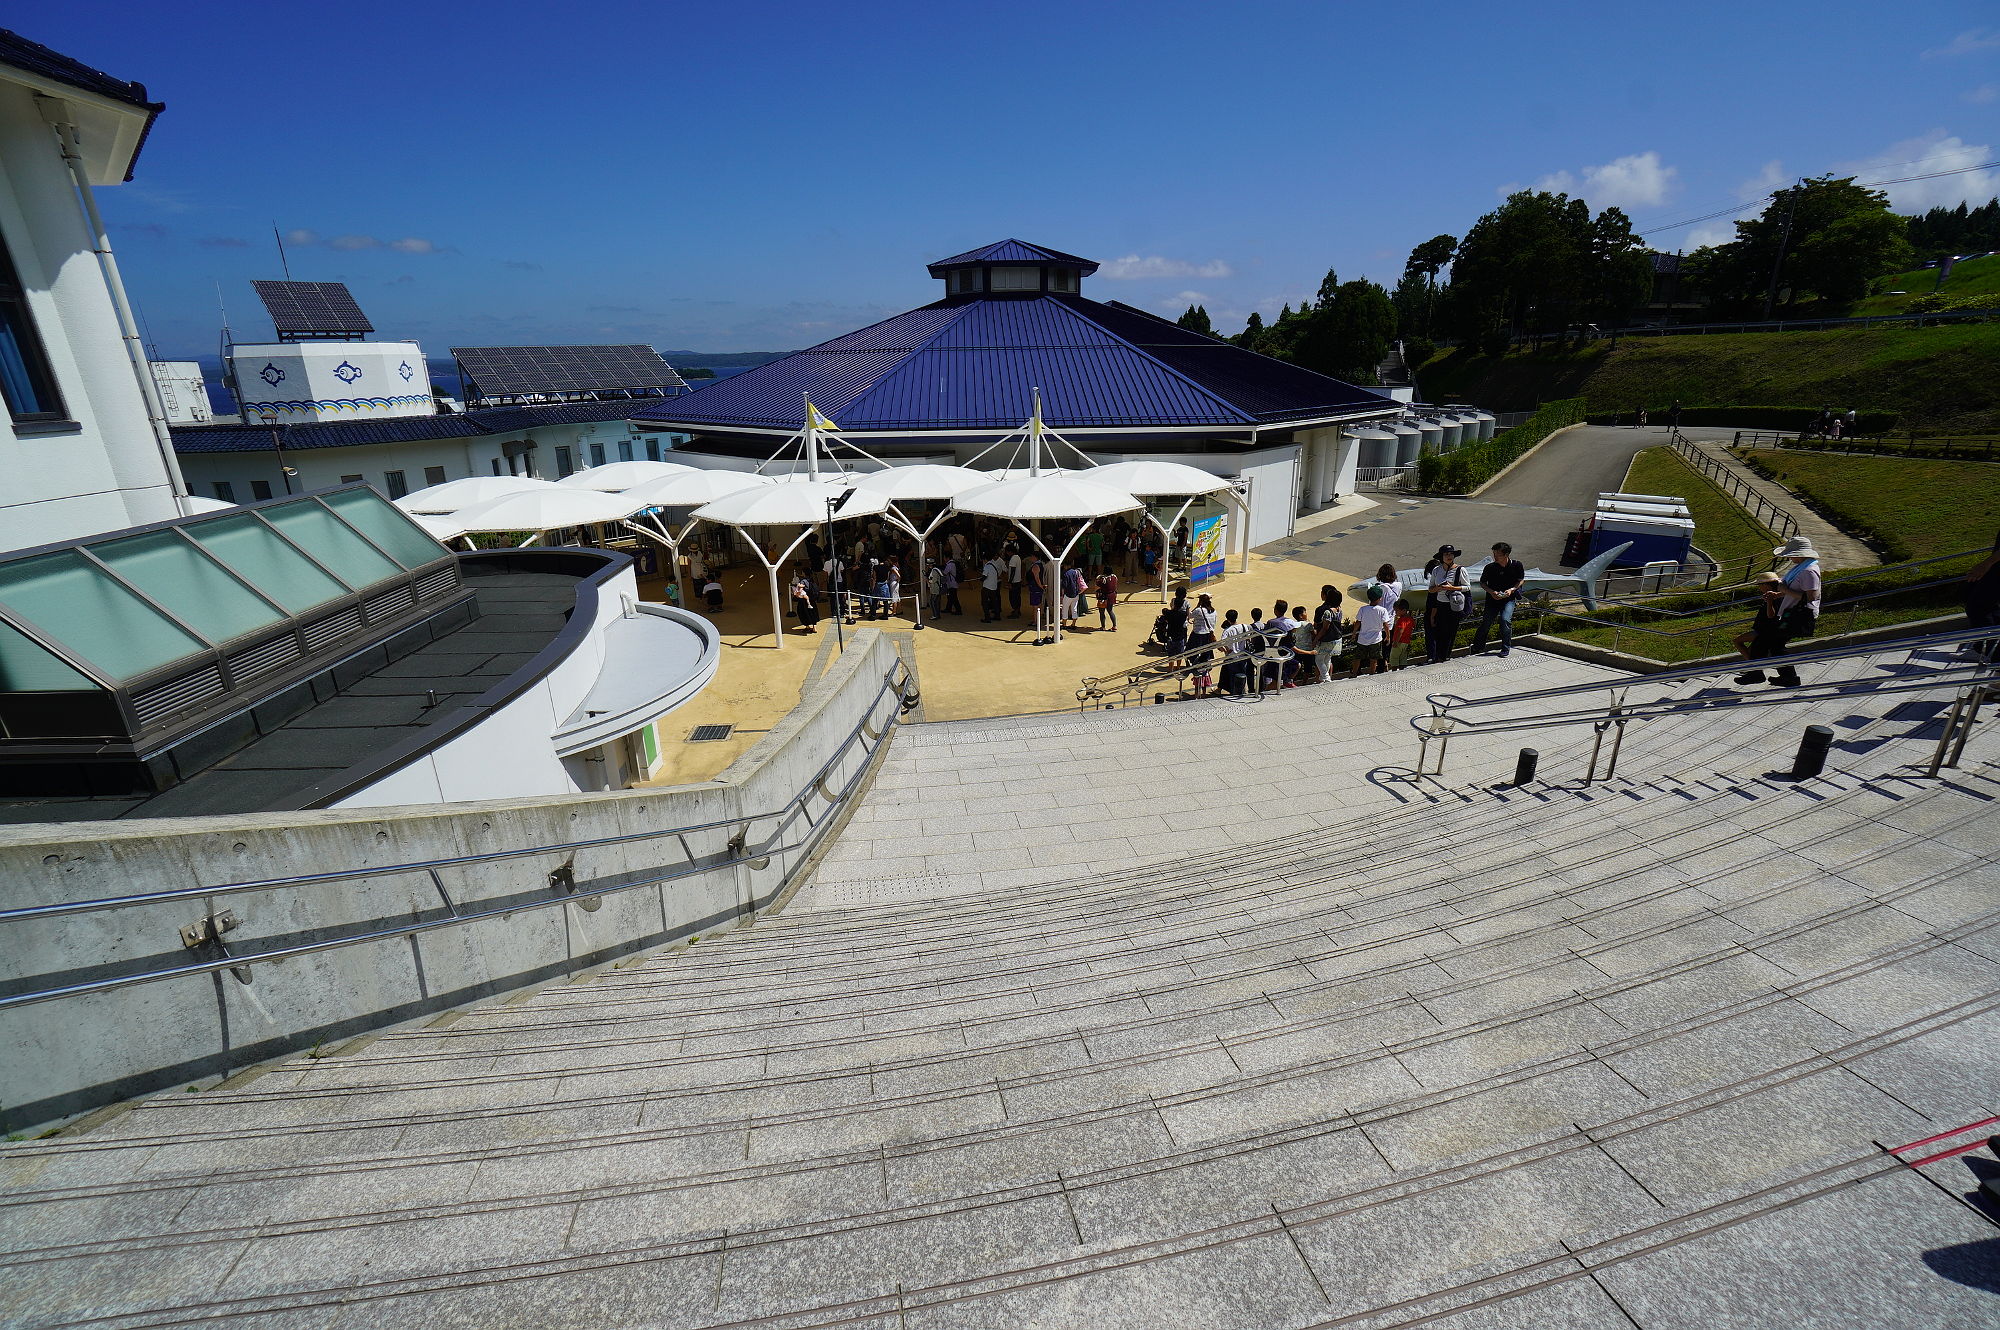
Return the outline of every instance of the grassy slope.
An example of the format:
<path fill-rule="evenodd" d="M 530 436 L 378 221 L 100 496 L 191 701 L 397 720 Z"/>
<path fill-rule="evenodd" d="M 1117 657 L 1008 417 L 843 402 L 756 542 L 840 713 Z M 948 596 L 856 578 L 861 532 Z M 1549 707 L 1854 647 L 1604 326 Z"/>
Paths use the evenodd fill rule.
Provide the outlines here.
<path fill-rule="evenodd" d="M 1695 544 L 1703 551 L 1723 565 L 1770 550 L 1777 542 L 1773 534 L 1751 519 L 1744 509 L 1683 462 L 1668 447 L 1648 448 L 1635 455 L 1623 487 L 1624 492 L 1685 496 L 1695 523 Z"/>
<path fill-rule="evenodd" d="M 1934 292 L 1936 281 L 1936 269 L 1925 269 L 1898 274 L 1882 280 L 1883 291 L 1904 291 L 1902 296 L 1879 295 L 1866 298 L 1850 312 L 1856 317 L 1888 315 L 1902 312 L 1911 299 Z M 1939 293 L 1948 297 L 2000 293 L 2000 254 L 1956 264 Z"/>
<path fill-rule="evenodd" d="M 1909 558 L 1925 558 L 1989 544 L 2000 521 L 2000 464 L 1832 455 L 1773 451 L 1756 454 L 1786 485 L 1831 510 L 1862 514 L 1877 530 L 1894 534 L 1907 549 Z"/>
<path fill-rule="evenodd" d="M 1899 413 L 1901 425 L 1967 430 L 2000 424 L 2000 322 L 1920 328 L 1880 327 L 1820 332 L 1701 335 L 1623 338 L 1614 351 L 1606 342 L 1566 354 L 1517 353 L 1497 358 L 1444 353 L 1419 372 L 1421 394 L 1431 401 L 1465 400 L 1497 410 L 1528 410 L 1541 401 L 1583 394 L 1593 412 L 1632 410 L 1643 405 L 1658 412 L 1677 397 L 1685 406 L 1837 406 Z"/>

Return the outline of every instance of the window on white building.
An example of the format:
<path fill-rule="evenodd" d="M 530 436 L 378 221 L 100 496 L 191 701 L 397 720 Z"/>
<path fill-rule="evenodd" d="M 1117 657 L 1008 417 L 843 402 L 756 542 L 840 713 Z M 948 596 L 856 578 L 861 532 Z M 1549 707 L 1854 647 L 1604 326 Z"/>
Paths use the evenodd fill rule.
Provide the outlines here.
<path fill-rule="evenodd" d="M 558 475 L 559 479 L 574 473 L 575 469 L 573 449 L 567 446 L 556 446 L 555 451 Z"/>
<path fill-rule="evenodd" d="M 340 484 L 350 484 L 362 482 L 365 477 L 361 474 L 341 475 Z"/>
<path fill-rule="evenodd" d="M 4 240 L 0 240 L 0 392 L 13 419 L 17 424 L 52 423 L 66 420 L 65 408 L 26 301 L 26 297 Z"/>
<path fill-rule="evenodd" d="M 392 500 L 403 497 L 409 492 L 405 472 L 401 470 L 391 470 L 384 473 L 384 479 L 387 497 Z"/>
<path fill-rule="evenodd" d="M 948 277 L 948 294 L 978 293 L 984 289 L 983 270 L 975 268 L 952 270 Z"/>
<path fill-rule="evenodd" d="M 272 490 L 270 482 L 262 480 L 253 480 L 251 484 L 252 500 L 269 500 L 272 496 Z"/>
<path fill-rule="evenodd" d="M 603 444 L 594 443 L 589 445 L 589 450 L 593 466 L 599 466 L 604 465 L 606 460 Z"/>
<path fill-rule="evenodd" d="M 433 466 L 425 468 L 425 480 L 427 485 L 435 485 L 444 483 L 447 477 L 445 468 L 441 466 Z"/>
<path fill-rule="evenodd" d="M 232 482 L 226 481 L 213 481 L 212 485 L 214 497 L 225 502 L 232 503 L 236 501 Z"/>
<path fill-rule="evenodd" d="M 656 462 L 662 460 L 661 453 L 661 442 L 656 436 L 645 439 L 645 448 L 647 459 Z"/>
<path fill-rule="evenodd" d="M 619 461 L 634 461 L 632 442 L 627 440 L 617 442 Z"/>
<path fill-rule="evenodd" d="M 1052 268 L 1047 269 L 1048 289 L 1055 292 L 1075 293 L 1078 289 L 1078 280 L 1076 270 L 1067 268 Z"/>

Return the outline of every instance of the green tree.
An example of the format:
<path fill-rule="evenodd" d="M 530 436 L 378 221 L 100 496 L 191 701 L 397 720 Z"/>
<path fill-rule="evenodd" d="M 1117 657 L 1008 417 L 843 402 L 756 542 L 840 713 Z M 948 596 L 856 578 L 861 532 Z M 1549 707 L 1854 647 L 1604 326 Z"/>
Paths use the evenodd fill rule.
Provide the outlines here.
<path fill-rule="evenodd" d="M 1692 258 L 1693 278 L 1721 313 L 1746 314 L 1760 312 L 1776 276 L 1777 312 L 1816 302 L 1844 308 L 1861 298 L 1874 278 L 1906 269 L 1913 261 L 1907 220 L 1890 212 L 1885 193 L 1855 184 L 1851 176 L 1810 178 L 1774 196 L 1759 217 L 1737 222 L 1734 241 L 1699 251 Z"/>
<path fill-rule="evenodd" d="M 1256 350 L 1266 328 L 1259 313 L 1253 310 L 1249 315 L 1244 330 L 1233 339 L 1235 344 L 1246 349 Z"/>
<path fill-rule="evenodd" d="M 1438 293 L 1438 277 L 1442 270 L 1453 261 L 1458 249 L 1458 239 L 1450 235 L 1438 235 L 1414 248 L 1407 259 L 1404 273 L 1392 298 L 1398 312 L 1400 329 L 1406 335 L 1430 335 Z"/>
<path fill-rule="evenodd" d="M 1325 304 L 1296 316 L 1302 321 L 1289 358 L 1308 369 L 1347 381 L 1368 384 L 1376 382 L 1376 369 L 1388 353 L 1396 332 L 1396 312 L 1387 291 L 1372 281 L 1358 280 L 1340 284 Z"/>
<path fill-rule="evenodd" d="M 1217 336 L 1204 306 L 1191 304 L 1176 322 L 1180 327 L 1212 337 Z"/>
<path fill-rule="evenodd" d="M 1340 285 L 1336 272 L 1330 268 L 1325 275 L 1319 287 L 1315 302 L 1315 308 L 1322 309 L 1329 308 L 1336 300 Z"/>

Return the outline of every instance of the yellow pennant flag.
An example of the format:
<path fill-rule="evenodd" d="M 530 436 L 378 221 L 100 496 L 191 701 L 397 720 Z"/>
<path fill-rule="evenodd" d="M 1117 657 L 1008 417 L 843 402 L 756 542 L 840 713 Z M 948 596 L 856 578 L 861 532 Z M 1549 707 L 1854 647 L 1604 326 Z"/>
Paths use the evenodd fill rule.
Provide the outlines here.
<path fill-rule="evenodd" d="M 808 427 L 821 431 L 830 431 L 837 432 L 839 428 L 837 424 L 819 412 L 817 408 L 812 405 L 808 399 L 806 403 Z"/>

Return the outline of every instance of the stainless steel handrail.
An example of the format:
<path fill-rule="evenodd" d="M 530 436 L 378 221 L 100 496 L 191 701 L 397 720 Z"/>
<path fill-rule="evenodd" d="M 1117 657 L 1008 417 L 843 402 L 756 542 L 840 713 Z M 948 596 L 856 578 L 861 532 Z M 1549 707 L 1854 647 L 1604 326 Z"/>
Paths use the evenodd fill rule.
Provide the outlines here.
<path fill-rule="evenodd" d="M 886 674 L 859 722 L 850 730 L 832 754 L 789 800 L 775 809 L 701 823 L 635 833 L 393 865 L 376 866 L 0 911 L 0 924 L 120 908 L 286 888 L 347 879 L 426 873 L 449 910 L 445 917 L 255 952 L 234 952 L 214 960 L 116 976 L 61 987 L 0 996 L 1 1009 L 286 959 L 610 895 L 759 861 L 805 846 L 812 836 L 781 844 L 774 842 L 803 810 L 811 832 L 821 825 L 804 806 L 816 791 L 830 809 L 845 801 L 868 770 L 865 760 L 833 793 L 823 788 L 827 776 L 858 742 L 873 738 L 870 754 L 887 742 L 908 698 L 909 669 L 899 660 Z M 679 838 L 690 863 L 674 871 L 597 887 L 567 887 L 545 900 L 512 903 L 486 910 L 464 912 L 445 895 L 436 870 L 539 855 L 571 854 L 579 850 L 669 837 Z M 737 826 L 742 832 L 731 840 L 725 857 L 701 864 L 684 841 L 688 835 Z M 899 705 L 880 730 L 869 736 L 869 721 L 879 702 L 894 691 Z M 754 846 L 748 844 L 749 830 L 755 823 L 782 818 L 771 839 Z"/>
<path fill-rule="evenodd" d="M 1967 696 L 1982 695 L 2000 678 L 2000 666 L 1983 656 L 1929 670 L 1920 676 L 1888 680 L 1849 677 L 1805 682 L 1776 692 L 1734 693 L 1694 697 L 1660 697 L 1638 702 L 1629 701 L 1630 689 L 1653 684 L 1680 684 L 1775 664 L 1841 663 L 1904 649 L 1906 661 L 1921 651 L 1994 639 L 1995 628 L 1967 628 L 1900 642 L 1868 645 L 1779 658 L 1599 681 L 1534 692 L 1473 699 L 1446 694 L 1430 694 L 1431 713 L 1408 718 L 1420 741 L 1417 775 L 1441 775 L 1450 738 L 1460 734 L 1503 734 L 1588 724 L 1598 732 L 1587 779 L 1595 779 L 1598 754 L 1606 728 L 1617 728 L 1608 775 L 1613 774 L 1626 723 L 1719 709 L 1809 704 L 1864 693 L 1872 696 L 1951 689 L 1965 690 Z M 1610 693 L 1606 704 L 1559 711 L 1541 710 L 1539 704 L 1549 699 L 1595 692 Z M 1483 719 L 1460 714 L 1465 710 L 1505 705 L 1537 705 L 1536 715 Z M 1436 739 L 1441 745 L 1436 770 L 1428 769 L 1429 744 Z"/>

